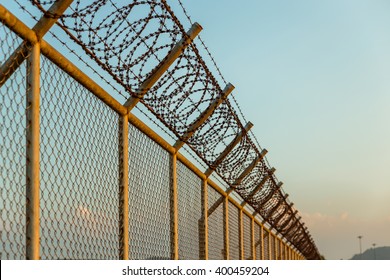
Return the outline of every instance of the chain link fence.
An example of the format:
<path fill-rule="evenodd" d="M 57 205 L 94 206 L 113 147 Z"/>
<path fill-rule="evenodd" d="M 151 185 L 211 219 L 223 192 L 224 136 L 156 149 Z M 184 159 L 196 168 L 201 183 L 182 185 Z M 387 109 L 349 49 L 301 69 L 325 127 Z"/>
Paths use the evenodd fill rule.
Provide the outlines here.
<path fill-rule="evenodd" d="M 24 204 L 25 206 L 26 168 L 26 122 L 25 113 L 27 100 L 25 94 L 27 90 L 27 70 L 26 63 L 22 63 L 18 68 L 11 61 L 11 66 L 14 73 L 12 79 L 7 80 L 0 78 L 1 85 L 0 90 L 0 161 L 1 165 L 0 174 L 1 197 L 0 201 L 1 217 L 0 231 L 1 235 L 0 250 L 2 259 L 26 259 L 25 248 L 25 226 L 26 221 Z M 24 42 L 17 35 L 12 32 L 4 25 L 0 23 L 0 58 L 2 63 L 10 56 L 17 46 Z"/>
<path fill-rule="evenodd" d="M 45 42 L 41 43 L 39 83 L 39 162 L 30 162 L 26 154 L 33 144 L 29 139 L 32 128 L 26 117 L 29 113 L 31 104 L 27 102 L 30 91 L 27 80 L 38 74 L 28 71 L 27 62 L 30 56 L 32 29 L 12 30 L 2 10 L 2 16 L 0 26 L 0 56 L 2 68 L 0 74 L 0 157 L 1 171 L 0 182 L 1 234 L 0 247 L 1 259 L 30 259 L 30 250 L 36 250 L 40 259 L 119 259 L 123 251 L 127 253 L 129 259 L 293 259 L 303 258 L 302 253 L 295 247 L 287 244 L 287 240 L 276 231 L 268 229 L 269 225 L 249 204 L 244 206 L 230 195 L 231 190 L 223 190 L 201 171 L 143 123 L 127 114 L 127 108 L 99 92 L 104 91 L 90 86 L 94 81 L 83 82 L 66 58 L 58 59 L 52 56 L 53 50 Z M 245 196 L 257 199 L 251 193 L 268 171 L 264 161 L 260 161 L 244 180 L 237 182 L 237 178 L 258 156 L 256 147 L 246 135 L 216 169 L 219 173 L 224 172 L 226 180 Z M 31 203 L 28 191 L 31 187 L 27 174 L 30 166 L 39 166 L 39 190 L 38 213 L 31 213 L 25 206 Z M 221 116 L 236 123 L 236 118 L 228 115 L 229 105 L 223 104 L 189 141 L 195 148 L 198 139 L 203 137 L 199 131 L 208 130 L 220 121 Z M 196 153 L 206 158 L 213 153 L 209 165 L 214 164 L 219 142 L 234 139 L 234 134 L 212 137 L 207 131 L 206 136 L 214 143 L 211 149 L 199 148 Z M 26 233 L 29 217 L 35 215 L 40 224 L 34 233 L 38 235 L 38 241 L 30 241 Z M 123 131 L 122 116 L 129 118 L 127 137 L 123 143 L 120 135 Z M 182 123 L 172 124 L 182 127 L 184 133 L 191 121 L 184 119 Z M 122 195 L 123 176 L 128 180 L 128 187 Z M 178 36 L 177 31 L 163 49 L 175 42 Z M 277 239 L 291 251 L 290 255 L 284 253 Z M 123 169 L 123 153 L 127 154 L 127 169 Z M 237 124 L 230 133 L 238 133 L 241 124 Z M 140 62 L 138 72 L 149 64 Z M 23 46 L 23 51 L 14 52 L 18 46 Z M 163 99 L 153 105 L 162 107 Z M 237 155 L 244 156 L 246 160 L 237 160 Z M 212 83 L 206 87 L 218 87 Z M 270 188 L 270 179 L 265 185 Z"/>

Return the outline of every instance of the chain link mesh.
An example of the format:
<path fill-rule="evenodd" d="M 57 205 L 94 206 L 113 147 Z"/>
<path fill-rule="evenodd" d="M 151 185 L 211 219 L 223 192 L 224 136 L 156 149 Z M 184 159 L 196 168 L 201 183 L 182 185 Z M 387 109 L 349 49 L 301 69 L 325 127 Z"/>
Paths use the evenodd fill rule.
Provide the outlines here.
<path fill-rule="evenodd" d="M 275 240 L 275 236 L 272 234 L 270 234 L 270 250 L 271 252 L 270 259 L 275 260 L 276 260 L 276 251 Z"/>
<path fill-rule="evenodd" d="M 282 242 L 280 242 L 280 251 L 281 249 L 280 254 L 280 259 L 282 260 L 286 259 L 286 248 L 284 243 Z"/>
<path fill-rule="evenodd" d="M 170 194 L 170 155 L 157 144 L 144 134 L 130 124 L 129 129 L 129 209 L 131 209 L 129 215 L 129 237 L 130 241 L 129 250 L 130 259 L 138 260 L 143 259 L 171 259 L 171 254 L 170 235 L 171 230 L 170 219 L 171 199 Z"/>
<path fill-rule="evenodd" d="M 264 245 L 264 259 L 266 260 L 270 260 L 269 247 L 270 249 L 269 245 L 269 241 L 270 237 L 269 231 L 263 228 L 263 237 L 264 241 L 263 239 Z"/>
<path fill-rule="evenodd" d="M 224 233 L 225 228 L 224 217 L 224 197 L 222 196 L 215 190 L 210 186 L 208 188 L 208 208 L 209 206 L 208 215 L 208 224 L 209 260 L 221 260 L 225 259 Z"/>
<path fill-rule="evenodd" d="M 255 221 L 254 226 L 254 244 L 255 248 L 256 260 L 261 260 L 262 258 L 262 253 L 263 247 L 262 249 L 261 231 L 261 226 L 257 223 Z"/>
<path fill-rule="evenodd" d="M 252 244 L 252 236 L 251 223 L 252 221 L 250 217 L 248 217 L 244 212 L 242 216 L 243 218 L 243 237 L 244 243 L 243 241 L 244 251 L 244 259 L 247 260 L 251 260 L 253 259 Z"/>
<path fill-rule="evenodd" d="M 229 201 L 228 207 L 229 219 L 229 255 L 230 259 L 235 260 L 239 260 L 240 258 L 240 237 L 239 216 L 239 211 L 240 211 L 234 204 Z"/>
<path fill-rule="evenodd" d="M 119 220 L 118 156 L 118 115 L 46 58 L 42 58 L 41 77 L 41 197 L 41 229 L 42 259 L 117 259 L 119 254 L 118 231 Z"/>
<path fill-rule="evenodd" d="M 254 183 L 259 181 L 268 167 L 263 160 L 261 171 L 250 177 L 240 186 L 235 186 L 236 180 L 255 158 L 259 156 L 259 149 L 251 134 L 246 134 L 240 143 L 222 162 L 216 164 L 216 159 L 238 133 L 243 132 L 243 125 L 237 113 L 227 99 L 189 140 L 183 138 L 189 126 L 202 115 L 205 109 L 222 94 L 222 88 L 207 66 L 194 41 L 185 49 L 156 83 L 149 89 L 147 94 L 143 96 L 144 91 L 137 88 L 155 71 L 156 67 L 164 62 L 167 54 L 180 39 L 188 37 L 185 29 L 165 0 L 155 1 L 131 1 L 119 4 L 111 0 L 87 3 L 78 0 L 72 4 L 64 16 L 60 18 L 58 24 L 71 40 L 83 49 L 87 57 L 99 65 L 125 90 L 124 97 L 140 97 L 142 102 L 156 118 L 166 125 L 177 138 L 184 139 L 194 152 L 219 174 L 227 183 L 237 187 L 237 193 L 246 198 Z M 45 1 L 29 0 L 44 13 L 54 1 Z M 256 209 L 258 205 L 252 200 L 248 202 Z"/>
<path fill-rule="evenodd" d="M 202 180 L 194 173 L 178 160 L 177 165 L 178 199 L 178 220 L 179 224 L 178 228 L 179 240 L 179 259 L 193 260 L 200 259 L 202 246 L 204 239 L 202 227 L 203 227 L 202 218 L 202 193 L 201 195 L 202 187 Z"/>
<path fill-rule="evenodd" d="M 0 235 L 0 259 L 26 259 L 25 246 L 26 241 L 25 232 L 26 216 L 25 212 L 26 196 L 26 113 L 26 78 L 27 72 L 26 61 L 18 67 L 11 66 L 15 71 L 9 79 L 0 78 L 0 175 L 0 184 L 1 188 L 0 205 L 1 212 Z M 0 21 L 0 63 L 3 64 L 22 41 L 4 25 Z"/>

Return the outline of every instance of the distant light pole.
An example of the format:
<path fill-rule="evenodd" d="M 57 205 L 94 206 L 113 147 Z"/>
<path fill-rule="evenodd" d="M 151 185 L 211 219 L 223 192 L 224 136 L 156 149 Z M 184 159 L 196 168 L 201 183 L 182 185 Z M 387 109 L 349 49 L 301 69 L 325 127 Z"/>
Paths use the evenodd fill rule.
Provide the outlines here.
<path fill-rule="evenodd" d="M 362 259 L 362 250 L 361 239 L 364 237 L 362 236 L 358 236 L 359 241 L 360 253 L 360 259 Z"/>
<path fill-rule="evenodd" d="M 376 253 L 375 249 L 376 243 L 371 244 L 373 245 L 374 249 L 374 260 L 376 260 Z"/>

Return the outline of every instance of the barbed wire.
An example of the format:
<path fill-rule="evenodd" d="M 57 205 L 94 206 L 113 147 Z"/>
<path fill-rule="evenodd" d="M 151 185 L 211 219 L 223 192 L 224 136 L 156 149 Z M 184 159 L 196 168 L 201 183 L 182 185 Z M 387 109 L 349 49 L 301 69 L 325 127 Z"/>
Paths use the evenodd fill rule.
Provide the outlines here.
<path fill-rule="evenodd" d="M 198 39 L 205 50 L 210 59 L 214 66 L 218 74 L 224 83 L 227 84 L 227 81 L 223 75 L 222 72 L 217 64 L 215 59 L 211 53 L 209 49 L 203 40 L 201 35 L 198 35 Z M 235 97 L 235 93 L 233 93 L 230 95 L 243 120 L 247 123 L 247 120 L 245 116 L 242 111 L 242 109 Z M 181 0 L 177 0 L 184 14 L 190 23 L 193 24 L 193 22 L 189 14 L 183 4 Z M 254 131 L 250 131 L 250 133 L 255 141 L 256 145 L 260 148 L 260 151 L 262 148 L 257 138 L 253 132 Z M 269 168 L 271 167 L 267 159 L 267 157 L 265 157 L 265 161 L 267 162 Z"/>

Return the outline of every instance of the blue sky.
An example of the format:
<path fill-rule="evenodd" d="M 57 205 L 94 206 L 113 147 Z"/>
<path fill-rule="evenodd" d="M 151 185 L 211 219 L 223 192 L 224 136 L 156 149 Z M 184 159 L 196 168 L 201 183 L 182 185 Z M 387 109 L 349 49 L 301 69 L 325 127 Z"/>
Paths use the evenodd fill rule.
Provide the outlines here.
<path fill-rule="evenodd" d="M 300 0 L 296 1 L 278 0 L 271 1 L 249 0 L 242 1 L 224 0 L 189 0 L 183 2 L 192 20 L 200 23 L 204 29 L 200 35 L 210 50 L 226 79 L 236 86 L 235 95 L 247 119 L 254 123 L 253 130 L 261 145 L 269 151 L 267 156 L 270 164 L 276 168 L 278 178 L 285 183 L 284 188 L 301 213 L 321 252 L 329 259 L 349 258 L 360 250 L 357 235 L 363 235 L 363 250 L 371 247 L 373 243 L 383 246 L 390 245 L 390 130 L 389 126 L 390 114 L 390 2 L 377 0 L 338 0 L 318 1 Z M 181 8 L 172 0 L 172 7 L 175 11 Z"/>

